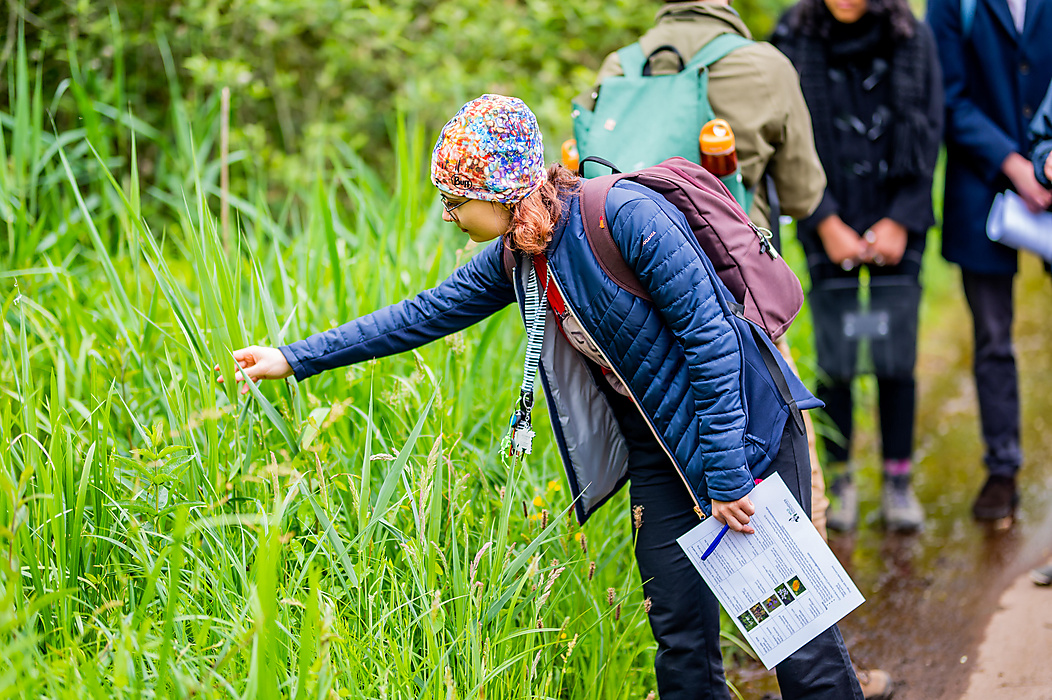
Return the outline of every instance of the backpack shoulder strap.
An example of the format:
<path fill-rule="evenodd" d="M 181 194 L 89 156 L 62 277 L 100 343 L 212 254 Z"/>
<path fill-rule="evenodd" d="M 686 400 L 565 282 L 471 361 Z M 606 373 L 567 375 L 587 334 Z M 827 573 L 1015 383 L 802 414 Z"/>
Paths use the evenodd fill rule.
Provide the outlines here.
<path fill-rule="evenodd" d="M 739 34 L 733 33 L 724 33 L 714 38 L 700 49 L 687 64 L 687 68 L 698 70 L 710 66 L 730 53 L 737 49 L 755 42 Z"/>
<path fill-rule="evenodd" d="M 516 266 L 516 262 L 514 252 L 506 242 L 502 242 L 502 254 L 501 252 L 503 270 L 509 282 L 514 283 L 514 270 Z"/>
<path fill-rule="evenodd" d="M 974 23 L 974 19 L 977 5 L 977 0 L 961 0 L 960 5 L 962 32 L 962 38 L 966 39 L 970 37 L 972 27 Z"/>
<path fill-rule="evenodd" d="M 621 66 L 622 74 L 628 77 L 641 77 L 646 62 L 646 58 L 638 42 L 637 42 L 624 47 L 617 51 Z"/>
<path fill-rule="evenodd" d="M 623 258 L 611 234 L 611 224 L 607 219 L 605 210 L 608 193 L 615 184 L 628 174 L 614 174 L 582 181 L 580 200 L 580 207 L 587 240 L 600 266 L 606 275 L 620 287 L 638 297 L 648 300 L 652 297 L 642 285 Z"/>

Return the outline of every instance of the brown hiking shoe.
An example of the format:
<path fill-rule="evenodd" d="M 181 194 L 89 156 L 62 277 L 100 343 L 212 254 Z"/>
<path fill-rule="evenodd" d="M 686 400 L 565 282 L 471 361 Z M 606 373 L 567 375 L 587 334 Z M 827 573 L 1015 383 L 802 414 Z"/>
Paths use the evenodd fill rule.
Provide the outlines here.
<path fill-rule="evenodd" d="M 894 693 L 894 684 L 888 672 L 878 669 L 855 669 L 865 700 L 890 700 Z"/>
<path fill-rule="evenodd" d="M 976 520 L 995 521 L 1012 516 L 1019 502 L 1019 497 L 1015 477 L 992 475 L 988 478 L 973 505 L 972 511 Z"/>

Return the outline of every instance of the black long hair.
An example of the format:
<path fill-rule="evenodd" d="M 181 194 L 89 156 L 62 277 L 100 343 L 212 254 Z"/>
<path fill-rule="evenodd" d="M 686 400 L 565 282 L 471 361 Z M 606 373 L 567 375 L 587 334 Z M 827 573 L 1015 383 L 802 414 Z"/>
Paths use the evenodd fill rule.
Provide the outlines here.
<path fill-rule="evenodd" d="M 789 22 L 790 29 L 803 35 L 823 39 L 829 38 L 831 29 L 836 21 L 826 6 L 824 0 L 800 0 L 790 13 Z M 915 32 L 915 18 L 907 0 L 867 0 L 867 13 L 886 22 L 890 28 L 893 38 L 898 40 L 912 37 Z"/>

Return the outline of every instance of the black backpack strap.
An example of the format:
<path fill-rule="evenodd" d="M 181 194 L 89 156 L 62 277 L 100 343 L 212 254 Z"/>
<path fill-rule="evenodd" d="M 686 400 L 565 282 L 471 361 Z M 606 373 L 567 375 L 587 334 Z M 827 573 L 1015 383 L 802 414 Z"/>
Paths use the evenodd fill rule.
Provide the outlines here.
<path fill-rule="evenodd" d="M 650 63 L 653 58 L 658 54 L 664 52 L 669 52 L 674 54 L 678 61 L 679 65 L 678 71 L 684 70 L 686 63 L 677 49 L 673 45 L 665 44 L 656 48 L 647 55 L 642 71 L 642 76 L 648 76 L 652 75 L 652 71 Z"/>
<path fill-rule="evenodd" d="M 618 173 L 591 179 L 583 180 L 580 195 L 580 207 L 587 240 L 600 266 L 606 275 L 620 287 L 636 296 L 649 301 L 651 297 L 625 261 L 613 238 L 611 231 L 612 223 L 606 220 L 605 210 L 608 193 L 613 186 L 627 175 Z"/>

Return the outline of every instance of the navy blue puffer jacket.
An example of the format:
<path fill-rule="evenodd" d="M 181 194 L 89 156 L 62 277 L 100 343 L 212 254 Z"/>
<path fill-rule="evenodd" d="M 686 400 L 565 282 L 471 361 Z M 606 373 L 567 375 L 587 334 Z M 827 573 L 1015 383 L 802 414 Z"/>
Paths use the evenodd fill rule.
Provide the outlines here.
<path fill-rule="evenodd" d="M 583 227 L 577 199 L 571 199 L 547 250 L 549 269 L 569 308 L 626 385 L 694 496 L 699 514 L 711 512 L 710 499 L 733 501 L 749 493 L 778 450 L 784 424 L 794 410 L 820 406 L 788 368 L 765 335 L 732 312 L 733 299 L 715 273 L 679 211 L 658 194 L 634 182 L 622 181 L 610 191 L 605 208 L 612 235 L 626 261 L 652 297 L 652 302 L 635 297 L 608 278 L 594 256 Z M 528 264 L 518 264 L 510 281 L 502 263 L 502 242 L 498 239 L 437 286 L 410 299 L 281 348 L 300 381 L 323 370 L 406 351 L 472 325 L 518 299 L 522 311 Z M 540 370 L 553 427 L 581 523 L 618 489 L 627 477 L 627 448 L 614 416 L 585 359 L 561 335 L 549 315 Z M 784 401 L 767 366 L 775 363 L 785 378 L 796 406 Z"/>

